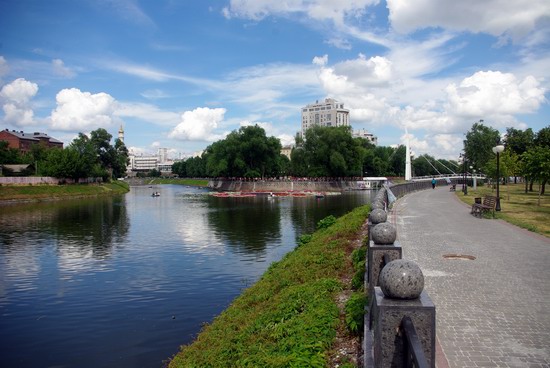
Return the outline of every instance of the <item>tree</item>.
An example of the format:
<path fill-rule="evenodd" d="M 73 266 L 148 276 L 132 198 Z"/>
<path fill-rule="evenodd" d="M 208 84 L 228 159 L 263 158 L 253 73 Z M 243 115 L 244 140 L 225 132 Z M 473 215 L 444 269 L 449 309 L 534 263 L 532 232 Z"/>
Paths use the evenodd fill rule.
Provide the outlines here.
<path fill-rule="evenodd" d="M 477 123 L 474 123 L 470 131 L 466 133 L 466 138 L 464 141 L 464 149 L 468 164 L 484 169 L 486 165 L 494 159 L 494 155 L 491 148 L 495 147 L 500 140 L 500 133 L 496 130 L 490 127 L 483 125 L 481 121 Z"/>
<path fill-rule="evenodd" d="M 115 178 L 126 177 L 126 172 L 127 166 L 129 163 L 128 150 L 125 145 L 119 138 L 115 139 L 115 144 L 114 148 L 115 152 L 115 158 L 113 164 L 113 175 Z"/>
<path fill-rule="evenodd" d="M 330 127 L 314 126 L 306 131 L 306 137 L 304 145 L 305 155 L 308 168 L 307 176 L 318 177 L 328 176 L 330 177 L 363 176 L 363 159 L 365 155 L 365 149 L 361 146 L 362 142 L 358 139 L 354 139 L 351 135 L 351 128 L 343 126 L 341 127 Z"/>
<path fill-rule="evenodd" d="M 9 143 L 6 141 L 0 141 L 0 165 L 5 164 L 17 164 L 21 163 L 22 158 L 18 150 L 13 148 L 9 148 Z"/>
<path fill-rule="evenodd" d="M 540 207 L 540 199 L 544 192 L 544 185 L 550 178 L 550 151 L 548 148 L 541 146 L 535 146 L 523 154 L 523 171 L 525 175 L 539 181 L 540 185 L 538 204 Z"/>
<path fill-rule="evenodd" d="M 206 148 L 204 156 L 206 160 L 206 172 L 208 176 L 216 177 L 220 176 L 225 177 L 254 177 L 275 176 L 279 175 L 281 144 L 276 137 L 267 137 L 264 129 L 256 125 L 252 126 L 241 127 L 238 131 L 231 132 L 225 139 L 215 142 Z"/>
<path fill-rule="evenodd" d="M 394 152 L 391 157 L 390 162 L 390 166 L 393 176 L 405 176 L 405 172 L 406 150 L 406 146 L 400 145 Z"/>
<path fill-rule="evenodd" d="M 438 174 L 432 165 L 436 166 L 435 165 L 436 161 L 435 158 L 427 154 L 425 154 L 416 158 L 412 161 L 412 165 L 414 172 L 414 176 L 432 176 Z"/>

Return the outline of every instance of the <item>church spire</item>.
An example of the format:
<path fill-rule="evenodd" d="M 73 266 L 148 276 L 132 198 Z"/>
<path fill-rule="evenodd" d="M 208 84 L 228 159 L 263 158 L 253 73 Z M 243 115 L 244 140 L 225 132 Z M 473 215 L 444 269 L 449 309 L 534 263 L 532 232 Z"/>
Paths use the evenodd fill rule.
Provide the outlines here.
<path fill-rule="evenodd" d="M 121 123 L 118 133 L 118 137 L 120 141 L 124 143 L 124 132 L 122 124 Z"/>

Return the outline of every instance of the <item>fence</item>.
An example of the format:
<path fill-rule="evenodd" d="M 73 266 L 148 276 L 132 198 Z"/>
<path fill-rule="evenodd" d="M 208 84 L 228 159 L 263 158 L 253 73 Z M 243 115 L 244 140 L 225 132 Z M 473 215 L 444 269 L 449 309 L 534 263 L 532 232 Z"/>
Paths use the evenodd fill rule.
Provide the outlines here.
<path fill-rule="evenodd" d="M 391 188 L 385 187 L 378 192 L 371 205 L 372 210 L 369 216 L 369 244 L 365 278 L 369 295 L 369 304 L 365 318 L 364 343 L 363 347 L 365 352 L 364 367 L 417 367 L 422 368 L 435 367 L 435 306 L 424 289 L 424 276 L 416 263 L 402 259 L 402 250 L 396 239 L 397 235 L 395 227 L 387 221 L 387 211 L 397 196 L 401 196 L 413 191 L 431 188 L 431 182 L 415 182 L 395 186 Z"/>

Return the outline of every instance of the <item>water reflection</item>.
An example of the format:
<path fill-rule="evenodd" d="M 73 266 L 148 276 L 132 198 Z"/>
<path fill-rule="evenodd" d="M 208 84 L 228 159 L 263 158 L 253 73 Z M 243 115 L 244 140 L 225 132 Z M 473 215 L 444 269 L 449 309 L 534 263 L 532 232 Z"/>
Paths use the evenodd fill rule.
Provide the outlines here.
<path fill-rule="evenodd" d="M 243 253 L 256 256 L 265 254 L 265 249 L 268 242 L 276 241 L 281 238 L 281 232 L 280 221 L 281 219 L 280 208 L 272 203 L 267 197 L 237 198 L 219 198 L 210 196 L 207 201 L 209 210 L 207 214 L 210 229 L 225 243 L 236 253 Z"/>
<path fill-rule="evenodd" d="M 370 200 L 365 192 L 326 198 L 285 198 L 270 200 L 264 197 L 248 198 L 214 198 L 201 189 L 178 186 L 160 186 L 155 188 L 133 187 L 126 196 L 0 207 L 0 346 L 10 346 L 0 354 L 0 366 L 13 367 L 53 366 L 106 367 L 161 367 L 163 361 L 178 351 L 178 345 L 189 343 L 201 328 L 202 323 L 210 321 L 231 303 L 242 290 L 260 277 L 271 262 L 279 260 L 295 246 L 296 236 L 314 230 L 316 222 L 330 214 L 338 216 Z M 151 197 L 151 191 L 161 191 L 161 197 Z"/>

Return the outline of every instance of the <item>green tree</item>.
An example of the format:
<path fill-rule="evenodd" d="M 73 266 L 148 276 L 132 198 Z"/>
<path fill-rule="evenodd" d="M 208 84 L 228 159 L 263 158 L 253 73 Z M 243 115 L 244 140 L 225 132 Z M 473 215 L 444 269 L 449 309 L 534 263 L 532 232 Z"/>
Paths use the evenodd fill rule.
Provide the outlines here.
<path fill-rule="evenodd" d="M 264 129 L 256 125 L 252 126 L 241 127 L 238 131 L 233 131 L 224 139 L 216 142 L 211 145 L 205 150 L 206 166 L 206 172 L 208 176 L 237 177 L 254 177 L 275 176 L 279 176 L 281 144 L 277 138 L 273 137 L 267 137 Z"/>
<path fill-rule="evenodd" d="M 318 177 L 326 176 L 331 177 L 363 176 L 363 160 L 366 152 L 362 145 L 361 140 L 351 137 L 351 127 L 326 127 L 316 126 L 306 131 L 306 138 L 304 144 L 305 156 L 308 168 L 307 176 Z"/>
<path fill-rule="evenodd" d="M 22 158 L 20 154 L 19 150 L 12 148 L 9 147 L 9 143 L 6 141 L 0 141 L 0 165 L 5 164 L 17 164 L 22 163 Z"/>
<path fill-rule="evenodd" d="M 523 171 L 525 175 L 539 181 L 540 185 L 538 201 L 538 205 L 540 206 L 540 199 L 544 192 L 545 183 L 550 179 L 550 149 L 542 146 L 536 146 L 523 153 Z"/>
<path fill-rule="evenodd" d="M 126 172 L 127 166 L 129 163 L 129 157 L 128 150 L 123 141 L 117 138 L 115 141 L 114 149 L 115 153 L 115 157 L 113 161 L 113 175 L 115 178 L 126 177 Z"/>
<path fill-rule="evenodd" d="M 480 168 L 484 169 L 487 164 L 488 163 L 494 160 L 494 154 L 491 149 L 495 147 L 500 140 L 500 133 L 495 129 L 485 126 L 481 121 L 477 123 L 474 123 L 470 131 L 466 133 L 466 138 L 464 141 L 464 149 L 468 164 Z"/>

